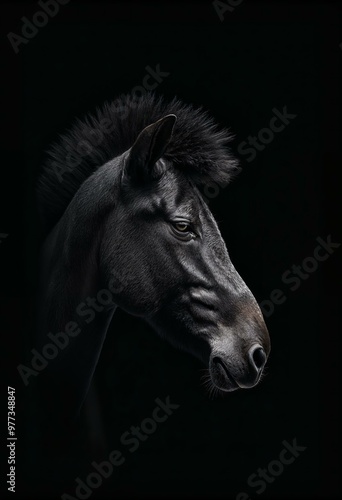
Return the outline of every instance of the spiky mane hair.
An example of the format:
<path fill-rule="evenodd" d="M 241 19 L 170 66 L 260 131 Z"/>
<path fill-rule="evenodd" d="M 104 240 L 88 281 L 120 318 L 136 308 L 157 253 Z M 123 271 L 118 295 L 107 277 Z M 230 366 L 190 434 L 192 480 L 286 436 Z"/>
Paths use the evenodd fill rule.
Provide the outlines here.
<path fill-rule="evenodd" d="M 232 138 L 227 129 L 220 129 L 206 111 L 184 103 L 176 98 L 170 101 L 152 93 L 148 93 L 139 98 L 131 94 L 121 96 L 114 101 L 105 103 L 103 107 L 77 121 L 48 151 L 37 184 L 37 193 L 39 208 L 44 220 L 45 229 L 50 229 L 57 223 L 75 194 L 85 180 L 96 170 L 131 147 L 142 130 L 148 125 L 169 114 L 175 114 L 177 118 L 172 138 L 164 156 L 198 184 L 213 181 L 221 185 L 227 184 L 237 170 L 237 163 L 227 146 Z"/>

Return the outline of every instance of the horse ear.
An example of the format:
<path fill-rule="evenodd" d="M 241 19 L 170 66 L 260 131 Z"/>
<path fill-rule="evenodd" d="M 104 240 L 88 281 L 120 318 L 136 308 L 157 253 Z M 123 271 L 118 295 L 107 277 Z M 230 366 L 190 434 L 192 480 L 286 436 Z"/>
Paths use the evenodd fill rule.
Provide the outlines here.
<path fill-rule="evenodd" d="M 142 130 L 131 149 L 126 166 L 126 172 L 130 178 L 135 178 L 136 180 L 155 179 L 159 177 L 163 173 L 160 167 L 158 168 L 156 164 L 164 153 L 171 139 L 174 126 L 177 119 L 176 115 L 170 114 L 161 119 Z"/>

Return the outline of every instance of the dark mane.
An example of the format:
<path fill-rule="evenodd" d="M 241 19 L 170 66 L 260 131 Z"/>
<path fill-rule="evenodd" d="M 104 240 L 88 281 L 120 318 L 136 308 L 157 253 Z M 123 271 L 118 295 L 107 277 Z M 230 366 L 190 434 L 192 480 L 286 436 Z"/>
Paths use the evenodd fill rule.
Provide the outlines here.
<path fill-rule="evenodd" d="M 237 167 L 237 163 L 226 146 L 231 139 L 228 129 L 219 130 L 213 119 L 205 111 L 186 104 L 175 98 L 170 103 L 152 93 L 149 93 L 138 99 L 133 95 L 124 95 L 110 103 L 106 103 L 92 115 L 88 115 L 82 120 L 78 120 L 70 130 L 60 137 L 59 141 L 51 146 L 42 168 L 42 172 L 38 180 L 37 192 L 39 207 L 44 219 L 46 229 L 51 229 L 61 216 L 83 182 L 96 170 L 107 162 L 130 148 L 143 128 L 168 114 L 174 113 L 178 117 L 174 130 L 173 137 L 164 156 L 187 175 L 191 176 L 197 184 L 202 184 L 211 180 L 220 184 L 226 184 L 231 178 Z"/>

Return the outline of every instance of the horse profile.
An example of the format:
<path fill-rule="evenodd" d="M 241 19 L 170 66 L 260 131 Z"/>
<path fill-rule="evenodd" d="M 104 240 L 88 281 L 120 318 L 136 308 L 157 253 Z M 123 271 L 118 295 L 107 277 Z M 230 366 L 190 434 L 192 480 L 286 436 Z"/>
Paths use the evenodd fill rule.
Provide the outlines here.
<path fill-rule="evenodd" d="M 48 387 L 55 400 L 67 404 L 71 413 L 79 410 L 86 395 L 98 361 L 109 324 L 117 307 L 148 322 L 159 334 L 175 345 L 199 358 L 209 370 L 211 386 L 226 392 L 255 386 L 259 381 L 270 350 L 269 335 L 259 307 L 251 292 L 233 266 L 217 225 L 201 193 L 200 186 L 208 182 L 228 182 L 236 170 L 236 163 L 228 148 L 229 132 L 219 129 L 207 113 L 175 99 L 169 102 L 151 93 L 139 99 L 129 95 L 121 97 L 74 125 L 50 150 L 38 182 L 38 199 L 44 217 L 47 234 L 42 250 L 40 316 L 38 345 L 42 347 L 48 342 L 47 334 L 69 331 L 68 345 L 49 363 L 45 375 L 49 381 Z M 103 305 L 91 316 L 86 314 L 84 304 L 101 293 Z M 81 143 L 89 145 L 86 155 L 79 147 Z M 99 135 L 104 123 L 111 130 Z"/>

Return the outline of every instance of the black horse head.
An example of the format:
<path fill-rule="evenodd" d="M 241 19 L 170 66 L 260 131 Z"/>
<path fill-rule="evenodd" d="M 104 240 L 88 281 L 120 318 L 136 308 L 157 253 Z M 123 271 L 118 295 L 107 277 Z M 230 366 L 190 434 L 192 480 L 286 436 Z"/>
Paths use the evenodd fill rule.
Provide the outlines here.
<path fill-rule="evenodd" d="M 68 178 L 64 179 L 64 215 L 61 209 L 61 186 L 51 179 L 52 164 L 64 166 L 66 150 L 75 150 L 80 138 L 93 140 L 88 130 L 99 128 L 100 118 L 87 123 L 63 139 L 64 143 L 56 149 L 41 185 L 41 197 L 53 216 L 59 220 L 49 241 L 49 252 L 55 255 L 48 268 L 52 270 L 54 287 L 74 296 L 79 292 L 80 298 L 102 289 L 110 290 L 114 304 L 131 314 L 144 318 L 150 325 L 173 344 L 199 357 L 208 366 L 212 385 L 224 391 L 253 387 L 258 383 L 270 351 L 269 335 L 256 300 L 232 264 L 217 225 L 199 189 L 199 184 L 211 179 L 228 180 L 235 164 L 224 144 L 227 140 L 226 132 L 218 132 L 213 123 L 205 114 L 176 101 L 166 106 L 152 96 L 133 106 L 129 99 L 123 102 L 130 106 L 128 116 L 118 119 L 114 109 L 106 110 L 115 125 L 112 138 L 97 146 L 77 171 L 68 172 Z M 52 267 L 59 259 L 61 263 L 56 273 Z M 56 309 L 57 305 L 50 299 L 49 308 Z M 60 301 L 58 311 L 64 311 Z M 98 150 L 105 151 L 101 157 Z"/>
<path fill-rule="evenodd" d="M 232 264 L 225 245 L 213 216 L 195 184 L 168 160 L 162 157 L 171 139 L 176 116 L 168 115 L 142 130 L 132 148 L 116 160 L 114 168 L 122 172 L 115 210 L 108 216 L 103 229 L 104 237 L 100 246 L 100 267 L 103 278 L 114 275 L 121 284 L 115 297 L 115 303 L 131 314 L 143 317 L 164 337 L 174 344 L 198 356 L 208 365 L 213 384 L 220 389 L 227 391 L 254 386 L 258 382 L 270 350 L 269 336 L 259 307 L 254 297 Z"/>

